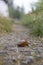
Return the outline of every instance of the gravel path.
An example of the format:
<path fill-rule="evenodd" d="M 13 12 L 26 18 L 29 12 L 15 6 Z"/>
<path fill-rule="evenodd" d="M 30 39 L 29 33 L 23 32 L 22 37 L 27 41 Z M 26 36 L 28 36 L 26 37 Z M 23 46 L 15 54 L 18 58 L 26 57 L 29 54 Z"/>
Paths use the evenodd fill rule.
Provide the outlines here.
<path fill-rule="evenodd" d="M 29 65 L 43 65 L 43 42 L 40 41 L 36 39 L 36 40 L 32 40 L 29 34 L 29 30 L 22 25 L 21 24 L 14 24 L 12 28 L 12 32 L 7 35 L 0 37 L 0 56 L 4 55 L 5 58 L 5 64 L 4 65 L 14 65 L 14 63 L 12 63 L 12 59 L 15 59 L 15 56 L 17 58 L 16 60 L 18 59 L 19 60 L 19 58 L 17 58 L 18 55 L 21 55 L 20 61 L 21 60 L 21 65 L 28 65 L 29 64 Z M 15 47 L 16 45 L 20 40 L 26 40 L 32 43 L 31 46 L 27 48 L 18 48 L 20 53 L 17 53 L 17 48 Z M 19 61 L 17 61 L 19 64 L 20 65 Z M 37 59 L 38 59 L 38 62 L 37 62 Z M 18 64 L 15 64 L 15 65 L 18 65 Z M 8 58 L 6 59 L 6 58 Z M 26 59 L 26 58 L 28 58 Z M 27 59 L 29 59 L 27 60 Z M 15 50 L 16 50 L 16 51 Z M 5 55 L 4 54 L 5 54 Z M 1 60 L 1 59 L 0 59 Z M 40 60 L 41 59 L 41 60 Z M 15 61 L 14 61 L 15 62 Z M 32 64 L 31 63 L 32 63 Z M 40 64 L 39 64 L 40 63 Z"/>
<path fill-rule="evenodd" d="M 14 31 L 12 32 L 7 35 L 0 37 L 0 44 L 8 44 L 12 45 L 16 43 L 21 40 L 28 39 L 29 39 L 29 33 L 28 29 L 19 24 L 14 24 L 12 30 Z"/>

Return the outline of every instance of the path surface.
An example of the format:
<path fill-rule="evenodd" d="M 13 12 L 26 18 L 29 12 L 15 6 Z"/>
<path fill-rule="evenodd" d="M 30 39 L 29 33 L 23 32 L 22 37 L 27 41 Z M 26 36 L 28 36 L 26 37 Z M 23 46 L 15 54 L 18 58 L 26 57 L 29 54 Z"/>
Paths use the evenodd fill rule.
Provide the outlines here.
<path fill-rule="evenodd" d="M 0 37 L 0 43 L 3 44 L 8 44 L 12 45 L 21 40 L 24 40 L 29 38 L 29 33 L 28 29 L 23 26 L 19 24 L 14 24 L 12 28 L 13 32 L 12 32 L 7 35 Z"/>
<path fill-rule="evenodd" d="M 29 65 L 31 64 L 31 65 L 43 65 L 43 42 L 40 42 L 40 41 L 35 41 L 33 42 L 33 40 L 31 41 L 31 38 L 30 39 L 29 30 L 23 26 L 23 25 L 16 23 L 13 25 L 13 27 L 12 27 L 12 32 L 7 35 L 0 37 L 0 56 L 4 55 L 5 58 L 5 64 L 4 65 L 14 65 L 12 62 L 13 59 L 15 59 L 16 56 L 16 60 L 18 55 L 21 55 L 20 61 L 21 60 L 21 63 L 23 62 L 24 64 L 21 64 L 21 65 L 28 65 L 29 64 Z M 32 46 L 26 48 L 16 48 L 15 46 L 16 46 L 17 43 L 18 43 L 20 40 L 27 40 L 32 42 Z M 17 52 L 17 49 L 19 49 L 19 53 Z M 37 59 L 39 59 L 38 61 L 40 62 L 36 62 Z M 18 64 L 15 64 L 15 65 L 18 65 Z M 41 61 L 40 61 L 41 58 Z M 31 64 L 32 61 L 32 64 Z M 34 56 L 36 56 L 34 57 Z M 26 59 L 26 58 L 28 58 Z M 29 61 L 27 62 L 27 61 Z M 26 64 L 26 63 L 28 63 Z M 41 43 L 41 44 L 40 44 Z M 28 60 L 27 59 L 28 59 Z M 35 60 L 35 61 L 34 61 Z M 26 62 L 26 63 L 25 62 Z M 20 63 L 19 63 L 20 64 Z M 30 64 L 29 63 L 30 63 Z M 40 64 L 39 64 L 40 63 Z"/>

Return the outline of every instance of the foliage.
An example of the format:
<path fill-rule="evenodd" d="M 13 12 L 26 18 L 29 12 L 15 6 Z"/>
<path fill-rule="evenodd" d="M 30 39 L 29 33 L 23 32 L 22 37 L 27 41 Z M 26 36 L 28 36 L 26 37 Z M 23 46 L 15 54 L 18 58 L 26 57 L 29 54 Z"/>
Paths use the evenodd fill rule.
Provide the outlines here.
<path fill-rule="evenodd" d="M 15 18 L 20 19 L 22 15 L 24 12 L 24 7 L 22 5 L 21 9 L 18 5 L 15 9 L 15 6 L 13 6 L 13 0 L 9 1 L 7 0 L 3 0 L 8 6 L 9 11 L 9 15 L 11 18 Z"/>
<path fill-rule="evenodd" d="M 9 15 L 12 19 L 14 16 L 14 10 L 10 5 L 9 7 Z"/>
<path fill-rule="evenodd" d="M 42 11 L 43 9 L 43 0 L 39 0 L 36 4 L 36 10 L 38 11 Z"/>
<path fill-rule="evenodd" d="M 26 26 L 30 28 L 32 27 L 32 17 L 27 15 L 25 15 L 22 20 L 22 23 Z"/>
<path fill-rule="evenodd" d="M 11 7 L 9 7 L 9 15 L 11 18 L 15 18 L 20 19 L 21 17 L 21 13 L 18 9 L 14 9 Z"/>
<path fill-rule="evenodd" d="M 36 36 L 43 36 L 43 0 L 38 0 L 40 1 L 35 4 L 36 6 L 36 10 L 35 10 L 28 14 L 23 17 L 22 22 L 24 25 L 31 29 L 31 32 L 29 32 Z"/>
<path fill-rule="evenodd" d="M 11 30 L 12 24 L 13 24 L 11 19 L 4 17 L 0 16 L 0 32 L 3 32 L 1 33 L 6 32 L 10 32 Z"/>
<path fill-rule="evenodd" d="M 19 10 L 15 10 L 14 13 L 14 18 L 20 19 L 21 17 L 21 12 Z"/>
<path fill-rule="evenodd" d="M 36 11 L 32 13 L 28 13 L 30 14 L 24 16 L 22 20 L 23 25 L 24 25 L 31 29 L 31 32 L 30 33 L 36 36 L 43 36 L 43 12 L 41 11 L 38 12 Z"/>

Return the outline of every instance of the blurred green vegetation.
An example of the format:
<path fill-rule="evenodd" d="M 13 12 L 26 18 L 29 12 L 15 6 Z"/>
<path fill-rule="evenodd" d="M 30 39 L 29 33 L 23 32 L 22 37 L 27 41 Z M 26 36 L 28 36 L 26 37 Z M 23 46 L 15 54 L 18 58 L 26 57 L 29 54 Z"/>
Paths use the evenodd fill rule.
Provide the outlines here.
<path fill-rule="evenodd" d="M 24 11 L 22 11 L 22 8 L 18 7 L 17 8 L 13 8 L 13 7 L 9 6 L 9 15 L 11 18 L 14 18 L 14 19 L 21 19 L 23 13 L 24 14 Z M 21 11 L 20 11 L 21 10 Z"/>
<path fill-rule="evenodd" d="M 0 33 L 7 32 L 11 32 L 12 27 L 13 23 L 13 20 L 12 19 L 1 16 L 0 17 Z"/>
<path fill-rule="evenodd" d="M 33 11 L 28 13 L 28 14 L 24 14 L 24 7 L 22 6 L 22 8 L 18 7 L 17 8 L 14 8 L 12 7 L 13 4 L 11 4 L 11 6 L 9 6 L 9 15 L 12 18 L 16 19 L 17 18 L 17 19 L 20 19 L 22 22 L 22 24 L 29 28 L 32 31 L 30 33 L 33 34 L 34 36 L 43 36 L 43 0 L 38 0 L 39 1 L 33 4 L 33 3 L 31 4 L 31 10 Z M 3 28 L 6 29 L 6 31 L 9 31 L 7 30 L 9 28 L 6 26 L 6 28 L 3 27 Z M 7 28 L 7 29 L 6 28 Z"/>
<path fill-rule="evenodd" d="M 31 32 L 29 32 L 35 36 L 43 36 L 43 7 L 42 9 L 43 5 L 43 3 L 42 5 L 43 1 L 41 1 L 35 4 L 37 5 L 35 10 L 30 13 L 26 14 L 22 19 L 22 24 L 31 29 Z"/>

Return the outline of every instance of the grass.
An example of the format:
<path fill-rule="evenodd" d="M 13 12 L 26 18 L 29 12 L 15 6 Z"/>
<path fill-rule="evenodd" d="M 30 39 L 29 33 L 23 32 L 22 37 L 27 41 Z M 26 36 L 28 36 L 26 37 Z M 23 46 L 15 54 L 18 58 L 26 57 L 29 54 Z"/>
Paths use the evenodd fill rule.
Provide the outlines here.
<path fill-rule="evenodd" d="M 30 29 L 32 31 L 30 33 L 35 36 L 38 36 L 43 37 L 43 12 L 41 12 L 43 11 L 39 12 L 35 13 L 37 12 L 31 13 L 30 13 L 26 15 L 22 18 L 22 24 Z"/>
<path fill-rule="evenodd" d="M 0 33 L 2 33 L 7 32 L 7 33 L 12 31 L 12 29 L 11 29 L 13 24 L 13 20 L 9 19 L 11 18 L 5 18 L 7 17 L 0 16 Z"/>

